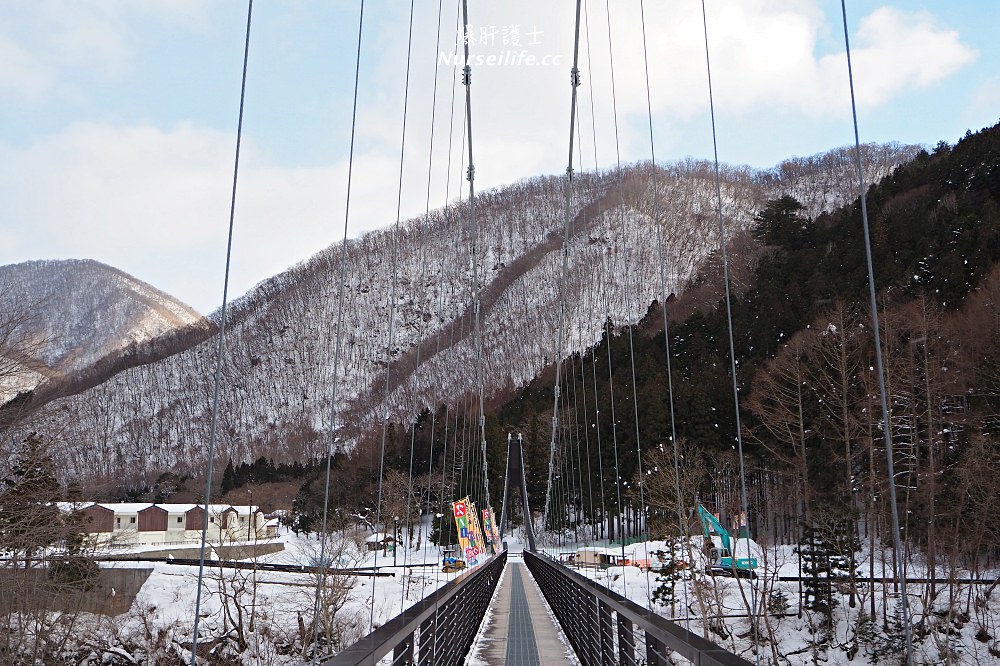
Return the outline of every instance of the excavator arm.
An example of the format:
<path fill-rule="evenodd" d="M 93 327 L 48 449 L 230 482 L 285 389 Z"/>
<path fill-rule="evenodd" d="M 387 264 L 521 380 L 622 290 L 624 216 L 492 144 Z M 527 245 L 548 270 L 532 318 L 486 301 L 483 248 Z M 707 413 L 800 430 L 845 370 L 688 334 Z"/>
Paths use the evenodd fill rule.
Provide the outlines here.
<path fill-rule="evenodd" d="M 712 558 L 711 571 L 725 572 L 725 575 L 737 575 L 755 577 L 753 570 L 759 565 L 755 557 L 738 558 L 733 549 L 734 543 L 730 534 L 713 514 L 699 504 L 698 512 L 703 528 L 704 537 L 710 540 L 711 536 L 718 535 L 722 543 L 722 549 L 712 548 Z"/>
<path fill-rule="evenodd" d="M 732 548 L 731 537 L 729 533 L 712 513 L 707 510 L 704 506 L 699 504 L 698 507 L 698 513 L 702 523 L 705 537 L 708 538 L 714 534 L 720 536 L 723 548 L 732 552 Z"/>

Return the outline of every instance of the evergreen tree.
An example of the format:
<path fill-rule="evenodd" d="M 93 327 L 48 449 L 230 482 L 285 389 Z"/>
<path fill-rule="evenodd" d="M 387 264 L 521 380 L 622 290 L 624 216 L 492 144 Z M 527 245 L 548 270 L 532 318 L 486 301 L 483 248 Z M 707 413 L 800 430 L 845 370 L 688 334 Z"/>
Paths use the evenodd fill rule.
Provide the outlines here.
<path fill-rule="evenodd" d="M 858 624 L 857 635 L 858 639 L 864 647 L 870 664 L 881 664 L 894 659 L 898 660 L 905 648 L 905 636 L 901 604 L 897 602 L 893 610 L 891 617 L 887 617 L 883 626 L 879 627 L 875 619 L 863 613 Z"/>
<path fill-rule="evenodd" d="M 224 496 L 227 492 L 235 487 L 235 472 L 232 459 L 230 457 L 228 464 L 223 473 L 221 485 L 221 492 Z"/>
<path fill-rule="evenodd" d="M 7 476 L 0 480 L 0 550 L 7 552 L 17 567 L 20 562 L 26 567 L 31 566 L 34 556 L 45 548 L 57 542 L 62 535 L 60 511 L 56 503 L 61 500 L 61 488 L 55 472 L 55 465 L 40 437 L 32 433 L 25 439 L 21 448 L 15 455 L 15 459 Z"/>
<path fill-rule="evenodd" d="M 672 614 L 676 604 L 681 600 L 676 597 L 677 582 L 685 579 L 685 566 L 673 558 L 672 554 L 665 551 L 656 551 L 654 554 L 659 565 L 655 570 L 657 575 L 656 580 L 657 585 L 652 592 L 653 601 L 665 608 L 670 608 Z"/>
<path fill-rule="evenodd" d="M 804 526 L 798 551 L 801 555 L 803 564 L 803 607 L 820 615 L 821 619 L 820 627 L 827 633 L 833 630 L 833 613 L 840 602 L 834 594 L 836 581 L 849 579 L 857 573 L 851 571 L 854 553 L 860 550 L 860 543 L 850 521 L 841 518 L 821 523 L 811 523 Z"/>
<path fill-rule="evenodd" d="M 756 219 L 758 224 L 754 232 L 754 237 L 768 245 L 780 245 L 788 247 L 794 247 L 806 237 L 810 221 L 802 216 L 804 209 L 803 205 L 792 196 L 786 195 L 778 199 L 768 202 L 764 210 L 759 213 Z"/>

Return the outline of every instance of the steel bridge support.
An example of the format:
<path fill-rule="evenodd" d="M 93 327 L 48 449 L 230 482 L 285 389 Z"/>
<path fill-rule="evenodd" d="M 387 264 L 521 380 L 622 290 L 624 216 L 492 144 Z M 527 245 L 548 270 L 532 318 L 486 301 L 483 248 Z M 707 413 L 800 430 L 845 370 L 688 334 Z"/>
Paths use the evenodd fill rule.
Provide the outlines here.
<path fill-rule="evenodd" d="M 520 494 L 527 550 L 535 551 L 535 543 L 533 527 L 526 486 L 526 476 L 523 457 L 523 442 L 520 434 L 514 439 L 508 433 L 508 452 L 503 500 L 500 523 L 500 531 L 501 539 L 505 538 L 509 519 L 511 514 L 511 504 L 510 489 L 515 486 L 519 488 Z"/>

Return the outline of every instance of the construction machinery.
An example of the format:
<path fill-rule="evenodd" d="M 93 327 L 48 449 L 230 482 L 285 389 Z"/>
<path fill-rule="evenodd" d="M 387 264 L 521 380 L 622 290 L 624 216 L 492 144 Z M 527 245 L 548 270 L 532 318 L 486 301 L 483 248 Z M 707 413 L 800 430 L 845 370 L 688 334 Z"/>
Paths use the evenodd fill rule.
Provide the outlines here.
<path fill-rule="evenodd" d="M 442 573 L 453 573 L 463 571 L 466 567 L 466 562 L 462 559 L 454 555 L 459 552 L 457 549 L 446 549 L 443 551 L 442 564 Z"/>
<path fill-rule="evenodd" d="M 711 561 L 705 571 L 711 575 L 739 576 L 752 578 L 756 576 L 754 570 L 758 565 L 757 559 L 752 557 L 740 558 L 734 556 L 733 540 L 730 534 L 723 526 L 716 516 L 699 503 L 698 512 L 703 528 L 707 553 Z M 714 536 L 720 537 L 721 547 L 715 545 Z"/>

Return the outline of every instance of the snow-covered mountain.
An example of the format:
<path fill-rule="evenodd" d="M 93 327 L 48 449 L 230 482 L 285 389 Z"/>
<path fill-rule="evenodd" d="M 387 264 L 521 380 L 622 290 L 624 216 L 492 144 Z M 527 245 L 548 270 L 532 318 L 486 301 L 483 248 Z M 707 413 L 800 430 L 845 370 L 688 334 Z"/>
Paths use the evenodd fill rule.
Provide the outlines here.
<path fill-rule="evenodd" d="M 0 372 L 0 405 L 18 392 L 33 390 L 43 381 L 55 384 L 77 379 L 95 369 L 103 359 L 116 358 L 169 333 L 201 326 L 207 335 L 210 329 L 208 322 L 194 310 L 174 298 L 119 270 L 92 260 L 30 261 L 0 267 L 0 344 L 15 345 L 21 354 L 15 359 L 1 353 L 11 365 L 7 372 Z"/>
<path fill-rule="evenodd" d="M 691 160 L 656 168 L 644 163 L 616 171 L 576 175 L 573 187 L 565 288 L 564 339 L 558 346 L 565 190 L 563 178 L 538 177 L 476 196 L 477 235 L 469 224 L 469 204 L 463 201 L 406 223 L 328 248 L 257 287 L 229 308 L 219 412 L 218 455 L 237 459 L 309 457 L 325 450 L 323 433 L 332 412 L 345 441 L 389 418 L 407 420 L 424 407 L 448 403 L 474 388 L 477 364 L 474 342 L 473 274 L 478 273 L 482 286 L 479 316 L 483 339 L 482 366 L 488 395 L 525 384 L 558 354 L 585 348 L 598 340 L 606 317 L 619 324 L 637 322 L 659 295 L 661 242 L 668 292 L 678 292 L 719 244 L 714 165 Z M 213 337 L 160 361 L 127 369 L 88 391 L 52 402 L 29 424 L 56 442 L 65 465 L 82 476 L 112 474 L 125 467 L 137 475 L 167 468 L 197 468 L 203 465 L 208 441 L 217 338 Z M 855 199 L 858 183 L 847 150 L 790 161 L 768 170 L 726 166 L 722 170 L 722 205 L 727 237 L 747 229 L 768 200 L 788 193 L 802 200 L 813 215 Z M 875 182 L 916 152 L 916 146 L 865 146 L 867 182 Z"/>

